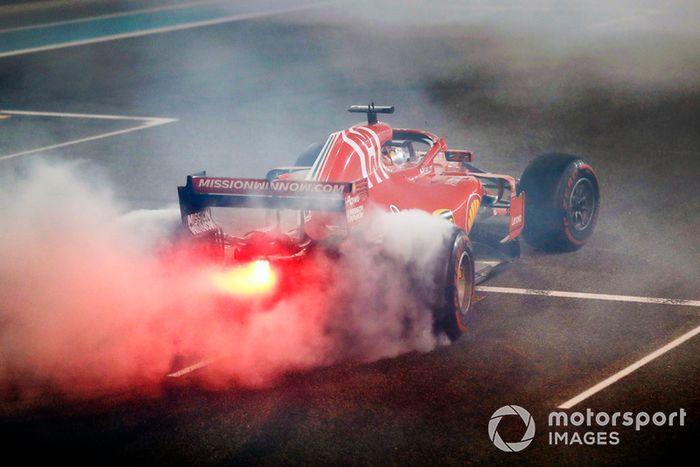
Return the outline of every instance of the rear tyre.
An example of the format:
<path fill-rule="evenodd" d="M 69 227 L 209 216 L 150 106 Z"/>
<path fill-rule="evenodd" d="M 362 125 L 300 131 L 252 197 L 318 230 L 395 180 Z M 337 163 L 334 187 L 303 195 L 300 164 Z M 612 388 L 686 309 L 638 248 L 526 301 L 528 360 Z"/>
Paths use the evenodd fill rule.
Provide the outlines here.
<path fill-rule="evenodd" d="M 443 250 L 436 275 L 437 293 L 438 302 L 434 308 L 434 323 L 436 332 L 444 332 L 453 341 L 459 338 L 467 328 L 471 318 L 470 313 L 474 288 L 474 258 L 470 242 L 465 232 L 455 227 L 444 244 Z"/>
<path fill-rule="evenodd" d="M 526 241 L 534 248 L 547 251 L 573 251 L 584 245 L 594 230 L 599 210 L 599 185 L 594 171 L 588 162 L 577 156 L 565 154 L 545 154 L 539 156 L 530 163 L 522 174 L 518 190 L 525 192 L 525 225 L 522 233 Z"/>

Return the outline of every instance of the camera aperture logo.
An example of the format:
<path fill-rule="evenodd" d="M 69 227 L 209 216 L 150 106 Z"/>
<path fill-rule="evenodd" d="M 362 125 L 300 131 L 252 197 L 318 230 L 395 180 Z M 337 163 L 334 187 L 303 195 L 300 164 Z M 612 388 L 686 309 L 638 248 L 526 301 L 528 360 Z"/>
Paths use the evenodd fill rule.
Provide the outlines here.
<path fill-rule="evenodd" d="M 489 437 L 496 447 L 505 452 L 518 452 L 524 450 L 533 440 L 535 433 L 535 423 L 530 413 L 525 409 L 516 405 L 508 405 L 500 408 L 494 412 L 490 419 L 488 427 Z M 504 416 L 512 416 L 514 415 L 519 416 L 525 425 L 525 432 L 520 441 L 512 442 L 505 442 L 501 437 L 497 430 L 499 423 Z"/>
<path fill-rule="evenodd" d="M 618 411 L 610 413 L 605 411 L 595 412 L 589 408 L 584 411 L 567 412 L 563 411 L 550 412 L 548 418 L 548 442 L 549 446 L 562 445 L 608 445 L 615 446 L 621 443 L 620 428 L 632 428 L 637 432 L 652 425 L 658 427 L 665 426 L 676 427 L 684 427 L 687 413 L 683 408 L 670 413 L 660 412 L 622 412 Z M 520 452 L 531 444 L 535 435 L 535 421 L 529 412 L 522 407 L 515 405 L 506 405 L 495 411 L 489 420 L 488 429 L 489 436 L 493 444 L 503 452 Z M 524 426 L 524 433 L 519 441 L 504 441 L 498 431 L 499 424 L 505 416 L 519 416 Z"/>

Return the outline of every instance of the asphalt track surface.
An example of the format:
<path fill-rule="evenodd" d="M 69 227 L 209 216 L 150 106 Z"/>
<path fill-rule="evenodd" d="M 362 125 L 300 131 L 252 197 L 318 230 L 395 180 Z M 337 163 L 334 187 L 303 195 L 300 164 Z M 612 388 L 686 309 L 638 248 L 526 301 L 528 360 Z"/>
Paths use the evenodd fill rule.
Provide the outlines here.
<path fill-rule="evenodd" d="M 478 3 L 406 10 L 389 3 L 374 17 L 371 3 L 341 3 L 294 11 L 301 2 L 238 3 L 224 14 L 252 16 L 205 26 L 0 58 L 0 109 L 44 113 L 33 115 L 11 114 L 0 121 L 0 172 L 19 170 L 34 158 L 92 161 L 106 172 L 122 201 L 135 208 L 171 205 L 186 174 L 203 169 L 222 175 L 261 176 L 268 167 L 287 164 L 309 144 L 357 121 L 344 108 L 370 100 L 397 106 L 390 123 L 445 132 L 449 146 L 474 149 L 477 163 L 496 172 L 519 174 L 534 155 L 553 150 L 586 155 L 600 175 L 603 203 L 597 230 L 588 245 L 575 253 L 548 256 L 524 246 L 522 258 L 486 285 L 496 287 L 700 300 L 700 220 L 700 54 L 697 10 L 684 3 L 673 11 L 640 6 L 543 6 L 535 12 L 516 2 L 490 7 Z M 288 375 L 270 389 L 209 391 L 182 385 L 155 399 L 46 402 L 20 409 L 5 400 L 0 430 L 3 457 L 91 460 L 97 462 L 267 464 L 470 464 L 474 463 L 587 464 L 656 463 L 692 451 L 700 429 L 700 338 L 694 336 L 575 405 L 570 411 L 687 411 L 685 427 L 621 428 L 619 446 L 551 446 L 547 438 L 547 413 L 700 325 L 700 308 L 694 304 L 628 302 L 482 291 L 473 328 L 457 342 L 425 354 L 411 353 L 365 365 L 343 365 Z M 39 1 L 0 7 L 0 30 L 120 13 L 169 3 L 82 1 L 55 7 Z M 539 428 L 532 444 L 520 453 L 501 453 L 489 440 L 487 426 L 493 411 L 511 403 L 530 410 Z M 33 30 L 44 45 L 59 42 L 62 36 L 43 27 Z M 519 438 L 523 426 L 503 419 L 503 437 Z M 201 20 L 202 11 L 188 19 L 160 18 L 169 25 Z M 99 25 L 92 24 L 77 41 L 101 34 Z M 95 115 L 144 116 L 143 120 L 91 118 Z M 23 48 L 26 38 L 14 48 L 1 38 L 3 51 Z M 81 118 L 50 115 L 46 112 L 81 114 Z"/>

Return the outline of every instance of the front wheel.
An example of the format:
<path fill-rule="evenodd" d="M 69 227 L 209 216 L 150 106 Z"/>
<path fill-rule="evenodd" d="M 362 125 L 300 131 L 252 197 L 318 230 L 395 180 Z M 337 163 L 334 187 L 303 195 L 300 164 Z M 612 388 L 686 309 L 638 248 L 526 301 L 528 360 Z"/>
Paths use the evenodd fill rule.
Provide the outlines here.
<path fill-rule="evenodd" d="M 545 154 L 538 157 L 530 163 L 523 173 L 519 187 L 525 194 L 525 225 L 523 231 L 524 238 L 534 248 L 549 251 L 573 251 L 584 245 L 594 230 L 598 215 L 600 200 L 599 184 L 596 175 L 589 163 L 578 156 L 563 154 Z"/>
<path fill-rule="evenodd" d="M 466 329 L 471 317 L 470 313 L 474 288 L 474 258 L 470 243 L 466 233 L 462 229 L 454 228 L 444 245 L 443 252 L 438 268 L 436 282 L 439 301 L 434 310 L 434 319 L 436 331 L 443 332 L 453 341 L 459 338 Z"/>

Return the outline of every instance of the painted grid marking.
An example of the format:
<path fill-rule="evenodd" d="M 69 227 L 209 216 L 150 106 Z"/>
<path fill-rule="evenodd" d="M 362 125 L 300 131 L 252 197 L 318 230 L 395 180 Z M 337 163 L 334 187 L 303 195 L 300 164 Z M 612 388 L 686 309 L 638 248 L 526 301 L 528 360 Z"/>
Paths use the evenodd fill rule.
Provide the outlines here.
<path fill-rule="evenodd" d="M 182 369 L 174 372 L 167 375 L 167 377 L 172 378 L 178 378 L 210 365 L 218 361 L 223 359 L 225 357 L 217 357 L 204 360 Z"/>
<path fill-rule="evenodd" d="M 613 301 L 652 304 L 672 305 L 681 306 L 700 307 L 700 300 L 692 300 L 665 298 L 604 294 L 575 292 L 529 289 L 520 288 L 500 287 L 480 286 L 475 289 L 484 292 L 525 295 L 582 299 Z"/>
<path fill-rule="evenodd" d="M 5 155 L 0 155 L 0 161 L 12 159 L 22 156 L 65 147 L 86 142 L 98 140 L 128 133 L 142 130 L 177 121 L 178 119 L 153 117 L 145 117 L 110 115 L 94 114 L 84 114 L 49 112 L 10 110 L 0 110 L 0 115 L 33 116 L 48 117 L 86 119 L 113 120 L 119 120 L 141 122 L 138 126 L 133 126 L 123 129 L 72 140 L 64 142 Z"/>
<path fill-rule="evenodd" d="M 323 2 L 279 9 L 270 11 L 261 12 L 245 13 L 204 20 L 182 23 L 173 25 L 140 30 L 118 34 L 94 37 L 86 39 L 62 42 L 40 46 L 7 51 L 0 53 L 0 58 L 22 55 L 65 48 L 99 43 L 157 34 L 210 26 L 242 21 L 298 12 L 330 5 L 330 2 Z"/>
<path fill-rule="evenodd" d="M 0 29 L 0 34 L 11 32 L 39 29 L 70 24 L 76 24 L 98 20 L 126 17 L 147 13 L 184 9 L 199 6 L 222 3 L 226 0 L 200 0 L 190 2 L 172 5 L 164 5 L 155 7 L 136 9 L 121 12 L 104 14 L 67 20 L 49 22 L 9 28 Z"/>
<path fill-rule="evenodd" d="M 700 333 L 700 325 L 637 361 L 595 385 L 576 396 L 558 406 L 559 409 L 569 409 L 615 383 L 625 377 L 652 361 L 684 343 Z"/>
<path fill-rule="evenodd" d="M 486 292 L 567 298 L 599 300 L 652 304 L 696 307 L 700 307 L 700 300 L 691 300 L 632 296 L 573 292 L 555 291 L 516 288 L 480 286 L 475 289 Z M 700 326 L 698 326 L 647 355 L 558 406 L 559 409 L 569 409 L 608 387 L 666 353 L 679 346 L 700 333 Z"/>
<path fill-rule="evenodd" d="M 478 286 L 475 290 L 485 292 L 567 298 L 599 300 L 668 305 L 700 307 L 700 300 L 687 300 L 664 298 L 588 293 L 502 287 Z M 568 409 L 633 372 L 660 356 L 700 333 L 700 326 L 692 330 L 638 361 L 577 396 L 559 406 L 562 409 Z M 210 365 L 221 359 L 221 357 L 202 361 L 168 375 L 168 377 L 180 377 Z"/>

